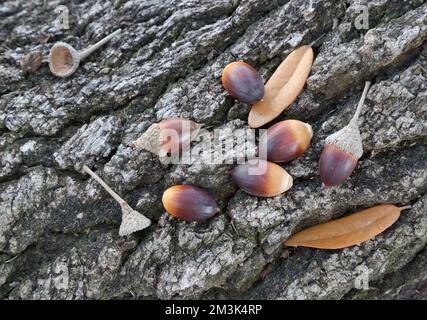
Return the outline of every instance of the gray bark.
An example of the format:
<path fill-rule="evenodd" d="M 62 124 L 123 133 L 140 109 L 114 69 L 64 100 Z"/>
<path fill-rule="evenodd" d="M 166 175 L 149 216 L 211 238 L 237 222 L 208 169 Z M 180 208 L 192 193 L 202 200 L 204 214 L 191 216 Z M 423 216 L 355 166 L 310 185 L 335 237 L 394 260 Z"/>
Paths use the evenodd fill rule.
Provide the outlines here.
<path fill-rule="evenodd" d="M 331 1 L 317 0 L 269 1 L 265 0 L 179 1 L 153 1 L 89 1 L 69 3 L 70 29 L 57 30 L 54 25 L 56 3 L 40 1 L 7 1 L 0 4 L 0 266 L 0 298 L 11 299 L 217 298 L 324 299 L 343 298 L 426 298 L 427 188 L 427 97 L 426 93 L 427 43 L 427 4 L 420 0 Z M 164 165 L 151 152 L 134 150 L 131 143 L 152 124 L 166 118 L 183 117 L 202 123 L 211 132 L 216 128 L 246 128 L 249 107 L 230 98 L 220 84 L 221 71 L 227 63 L 240 59 L 254 65 L 266 80 L 283 59 L 296 47 L 311 43 L 315 51 L 315 61 L 305 89 L 280 119 L 293 118 L 308 122 L 314 127 L 314 137 L 310 148 L 301 158 L 283 166 L 294 178 L 294 187 L 285 194 L 269 199 L 255 198 L 237 189 L 228 176 L 231 165 Z M 391 228 L 371 241 L 343 250 L 285 249 L 282 244 L 290 235 L 308 226 L 382 203 L 412 205 Z M 335 188 L 323 189 L 318 176 L 318 159 L 325 137 L 344 126 L 350 119 L 366 79 L 373 83 L 359 121 L 364 145 L 364 155 L 350 180 Z M 22 73 L 18 63 L 25 54 L 39 50 L 46 56 L 55 41 L 64 41 L 81 50 L 119 27 L 123 33 L 86 60 L 69 79 L 54 78 L 46 64 L 34 73 Z M 196 184 L 208 189 L 216 196 L 222 212 L 204 223 L 188 223 L 176 220 L 163 211 L 161 193 L 170 186 L 183 183 Z M 152 227 L 128 237 L 120 237 L 117 232 L 121 219 L 120 208 L 98 184 L 80 171 L 83 162 L 92 168 L 134 208 L 152 219 Z M 360 5 L 369 5 L 369 30 L 354 28 Z M 364 270 L 368 270 L 370 291 L 356 290 L 355 282 Z M 240 153 L 231 149 L 228 158 Z"/>

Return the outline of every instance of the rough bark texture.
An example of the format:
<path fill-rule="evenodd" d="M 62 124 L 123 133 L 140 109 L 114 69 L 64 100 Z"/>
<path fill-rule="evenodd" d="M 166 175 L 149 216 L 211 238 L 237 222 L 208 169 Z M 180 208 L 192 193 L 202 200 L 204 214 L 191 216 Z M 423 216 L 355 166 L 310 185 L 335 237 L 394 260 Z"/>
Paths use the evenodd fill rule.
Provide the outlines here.
<path fill-rule="evenodd" d="M 70 30 L 57 30 L 53 25 L 55 3 L 41 1 L 5 1 L 0 7 L 0 297 L 12 299 L 159 298 L 271 298 L 275 299 L 388 298 L 426 298 L 427 188 L 427 96 L 426 92 L 427 44 L 427 4 L 420 0 L 379 0 L 369 1 L 369 30 L 357 30 L 353 22 L 360 13 L 358 6 L 368 1 L 293 0 L 289 1 L 252 0 L 136 1 L 74 1 L 67 4 L 70 14 Z M 311 123 L 315 133 L 311 148 L 300 158 L 283 167 L 294 177 L 294 186 L 289 192 L 271 199 L 255 198 L 238 190 L 227 175 L 232 165 L 164 165 L 152 153 L 134 150 L 131 143 L 153 123 L 169 117 L 181 116 L 203 123 L 210 132 L 216 128 L 246 128 L 249 107 L 230 98 L 219 83 L 221 72 L 226 63 L 240 59 L 254 65 L 266 80 L 286 55 L 298 46 L 311 43 L 315 51 L 315 61 L 304 92 L 280 118 L 294 118 Z M 298 248 L 283 251 L 282 241 L 302 228 L 380 203 L 412 204 L 394 226 L 373 240 L 344 250 L 324 251 Z M 344 126 L 350 118 L 366 80 L 373 81 L 360 121 L 365 153 L 351 179 L 338 187 L 324 190 L 318 177 L 317 161 L 325 137 Z M 74 75 L 66 79 L 54 78 L 45 63 L 36 73 L 24 74 L 19 67 L 19 60 L 30 51 L 41 50 L 46 57 L 53 42 L 61 40 L 81 49 L 121 26 L 123 33 L 83 63 Z M 163 211 L 160 199 L 163 190 L 177 183 L 193 183 L 209 189 L 217 197 L 222 213 L 203 223 L 185 223 L 172 218 Z M 79 171 L 82 163 L 89 165 L 135 208 L 153 220 L 152 227 L 128 237 L 118 237 L 121 209 L 98 184 Z M 368 270 L 371 290 L 355 290 L 355 281 L 363 270 Z M 230 150 L 229 158 L 235 156 L 240 150 Z"/>

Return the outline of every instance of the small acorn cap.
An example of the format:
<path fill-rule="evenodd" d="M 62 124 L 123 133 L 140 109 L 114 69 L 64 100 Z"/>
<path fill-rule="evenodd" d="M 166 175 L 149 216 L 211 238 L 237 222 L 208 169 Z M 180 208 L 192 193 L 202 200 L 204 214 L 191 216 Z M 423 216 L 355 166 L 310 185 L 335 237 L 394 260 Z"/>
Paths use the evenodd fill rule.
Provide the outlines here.
<path fill-rule="evenodd" d="M 67 77 L 74 73 L 77 69 L 80 62 L 80 58 L 78 53 L 73 47 L 66 43 L 62 42 L 58 42 L 52 47 L 49 56 L 49 67 L 51 72 L 55 75 L 59 77 Z"/>
<path fill-rule="evenodd" d="M 113 37 L 121 32 L 121 29 L 119 29 L 114 32 L 99 41 L 95 44 L 84 50 L 78 51 L 68 44 L 64 42 L 59 42 L 53 45 L 50 51 L 49 56 L 49 67 L 51 72 L 55 75 L 59 77 L 67 77 L 71 75 L 76 71 L 79 66 L 80 62 L 82 61 L 92 53 L 101 47 L 106 43 Z"/>
<path fill-rule="evenodd" d="M 126 201 L 122 198 L 114 191 L 95 173 L 91 169 L 85 165 L 82 166 L 83 171 L 88 174 L 98 182 L 119 204 L 121 208 L 122 212 L 122 221 L 119 230 L 119 236 L 126 236 L 137 231 L 145 229 L 151 225 L 151 221 L 146 217 L 142 214 L 137 211 L 132 209 Z"/>
<path fill-rule="evenodd" d="M 365 83 L 364 90 L 360 99 L 355 113 L 347 126 L 336 132 L 328 136 L 325 140 L 325 144 L 333 145 L 345 152 L 349 153 L 358 159 L 363 155 L 363 146 L 359 128 L 358 123 L 358 119 L 368 91 L 371 83 L 369 81 Z"/>

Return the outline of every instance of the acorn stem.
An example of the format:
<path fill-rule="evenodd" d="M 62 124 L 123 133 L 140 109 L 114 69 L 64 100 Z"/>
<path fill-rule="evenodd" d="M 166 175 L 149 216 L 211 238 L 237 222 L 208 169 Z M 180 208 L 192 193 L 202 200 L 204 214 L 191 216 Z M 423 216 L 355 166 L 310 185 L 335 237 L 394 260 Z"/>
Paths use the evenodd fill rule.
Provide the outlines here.
<path fill-rule="evenodd" d="M 83 60 L 106 43 L 113 37 L 121 32 L 121 29 L 119 29 L 105 37 L 93 45 L 88 48 L 85 49 L 78 53 L 81 61 Z"/>
<path fill-rule="evenodd" d="M 365 99 L 367 95 L 367 93 L 371 84 L 371 82 L 366 80 L 364 90 L 360 99 L 356 110 L 354 115 L 350 121 L 350 125 L 355 126 L 357 126 L 357 122 L 360 114 L 361 108 L 363 107 Z"/>
<path fill-rule="evenodd" d="M 125 200 L 123 199 L 106 184 L 102 179 L 89 168 L 85 165 L 83 165 L 83 168 L 86 173 L 87 173 L 99 183 L 115 200 L 119 203 L 121 207 L 126 207 L 127 204 Z"/>

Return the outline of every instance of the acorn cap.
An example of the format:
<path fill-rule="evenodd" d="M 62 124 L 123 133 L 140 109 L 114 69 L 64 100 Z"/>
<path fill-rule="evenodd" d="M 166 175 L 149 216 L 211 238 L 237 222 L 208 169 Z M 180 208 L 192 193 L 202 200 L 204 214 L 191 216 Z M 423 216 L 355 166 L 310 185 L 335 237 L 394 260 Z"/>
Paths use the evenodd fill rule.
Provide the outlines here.
<path fill-rule="evenodd" d="M 363 155 L 363 147 L 362 140 L 358 126 L 351 122 L 351 123 L 342 129 L 328 136 L 325 140 L 325 144 L 333 145 L 345 152 L 349 153 L 358 159 Z"/>
<path fill-rule="evenodd" d="M 131 234 L 137 231 L 143 230 L 151 225 L 151 220 L 146 217 L 137 211 L 132 209 L 129 205 L 123 203 L 122 208 L 122 221 L 119 230 L 119 236 L 126 236 Z"/>
<path fill-rule="evenodd" d="M 362 140 L 359 129 L 358 124 L 358 119 L 366 97 L 371 83 L 368 80 L 365 84 L 364 90 L 360 99 L 357 107 L 355 113 L 347 126 L 336 132 L 328 136 L 325 140 L 326 144 L 334 145 L 341 150 L 350 154 L 358 159 L 363 155 L 363 147 Z"/>

